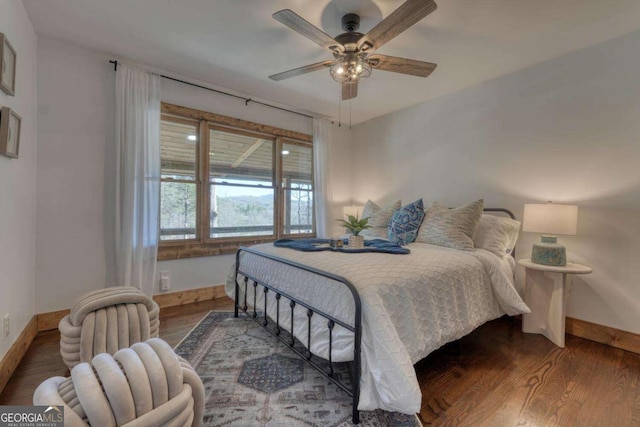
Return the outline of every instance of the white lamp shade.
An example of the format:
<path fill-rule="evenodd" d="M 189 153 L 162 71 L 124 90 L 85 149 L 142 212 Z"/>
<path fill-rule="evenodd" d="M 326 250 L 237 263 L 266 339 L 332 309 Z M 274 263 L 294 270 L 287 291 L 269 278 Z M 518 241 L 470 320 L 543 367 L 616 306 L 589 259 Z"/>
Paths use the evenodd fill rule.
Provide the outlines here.
<path fill-rule="evenodd" d="M 524 208 L 523 225 L 523 231 L 548 234 L 554 235 L 558 234 L 563 235 L 576 235 L 577 229 L 577 221 L 578 207 L 571 205 L 563 205 L 548 203 L 546 204 L 525 204 Z"/>
<path fill-rule="evenodd" d="M 351 205 L 349 206 L 344 206 L 343 209 L 343 216 L 345 219 L 350 215 L 354 216 L 360 219 L 362 217 L 362 213 L 365 206 L 361 206 Z"/>

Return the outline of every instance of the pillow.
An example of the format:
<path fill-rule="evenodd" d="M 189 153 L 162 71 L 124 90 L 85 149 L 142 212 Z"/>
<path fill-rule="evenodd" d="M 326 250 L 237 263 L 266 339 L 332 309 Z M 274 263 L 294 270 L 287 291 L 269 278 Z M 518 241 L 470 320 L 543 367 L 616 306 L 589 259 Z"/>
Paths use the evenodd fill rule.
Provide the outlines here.
<path fill-rule="evenodd" d="M 474 245 L 473 240 L 483 209 L 483 198 L 472 203 L 454 209 L 450 209 L 435 201 L 426 211 L 424 220 L 419 230 L 416 240 L 418 242 L 427 243 L 462 250 L 474 250 Z"/>
<path fill-rule="evenodd" d="M 399 200 L 393 203 L 387 205 L 382 208 L 370 200 L 368 200 L 363 209 L 362 218 L 369 218 L 368 224 L 371 228 L 361 231 L 359 235 L 386 239 L 388 238 L 388 226 L 392 216 L 396 210 L 400 209 L 401 203 Z"/>
<path fill-rule="evenodd" d="M 480 219 L 477 231 L 473 241 L 475 247 L 485 249 L 501 257 L 510 254 L 514 247 L 517 240 L 521 224 L 519 221 L 509 218 L 492 215 L 483 214 Z"/>
<path fill-rule="evenodd" d="M 390 241 L 400 245 L 405 245 L 414 241 L 415 241 L 418 230 L 425 216 L 422 198 L 412 203 L 403 207 L 395 212 L 392 217 L 388 227 L 388 235 Z"/>

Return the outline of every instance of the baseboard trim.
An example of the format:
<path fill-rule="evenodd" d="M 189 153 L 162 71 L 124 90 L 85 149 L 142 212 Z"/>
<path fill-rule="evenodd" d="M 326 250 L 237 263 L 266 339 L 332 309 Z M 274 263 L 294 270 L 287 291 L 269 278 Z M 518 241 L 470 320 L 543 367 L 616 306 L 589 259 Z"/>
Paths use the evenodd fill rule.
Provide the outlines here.
<path fill-rule="evenodd" d="M 162 308 L 177 306 L 202 301 L 217 299 L 226 296 L 224 285 L 215 285 L 208 287 L 174 292 L 155 295 L 153 297 L 154 301 Z"/>
<path fill-rule="evenodd" d="M 215 285 L 207 287 L 154 295 L 153 298 L 161 309 L 176 306 L 202 301 L 217 299 L 226 296 L 224 285 Z M 63 317 L 70 313 L 70 309 L 68 309 L 51 312 L 37 314 L 37 332 L 52 330 L 57 328 L 60 321 Z"/>
<path fill-rule="evenodd" d="M 37 317 L 35 314 L 27 324 L 0 362 L 0 392 L 2 391 L 10 379 L 23 357 L 38 332 L 37 325 Z"/>
<path fill-rule="evenodd" d="M 630 332 L 569 317 L 566 317 L 566 333 L 613 347 L 635 353 L 640 355 L 640 334 Z"/>
<path fill-rule="evenodd" d="M 70 313 L 69 309 L 62 310 L 51 312 L 37 314 L 37 328 L 38 332 L 41 332 L 50 330 L 57 329 L 59 323 L 62 318 Z"/>

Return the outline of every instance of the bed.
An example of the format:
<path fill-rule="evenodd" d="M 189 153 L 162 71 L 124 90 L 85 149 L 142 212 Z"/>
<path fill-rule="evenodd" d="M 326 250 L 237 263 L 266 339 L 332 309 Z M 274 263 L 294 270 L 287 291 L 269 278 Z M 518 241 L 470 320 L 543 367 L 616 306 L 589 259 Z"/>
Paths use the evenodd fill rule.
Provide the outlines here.
<path fill-rule="evenodd" d="M 483 249 L 463 251 L 422 243 L 412 243 L 406 246 L 412 251 L 406 255 L 372 253 L 302 252 L 267 244 L 238 249 L 236 263 L 226 286 L 227 294 L 235 299 L 236 316 L 243 312 L 252 317 L 353 397 L 353 422 L 358 424 L 359 410 L 378 409 L 413 414 L 420 411 L 421 394 L 413 365 L 441 346 L 466 335 L 482 324 L 505 314 L 512 315 L 529 312 L 513 285 L 514 260 L 511 256 L 501 257 Z M 332 363 L 349 362 L 352 375 L 348 384 L 333 375 Z M 328 366 L 322 365 L 316 360 L 327 360 Z"/>

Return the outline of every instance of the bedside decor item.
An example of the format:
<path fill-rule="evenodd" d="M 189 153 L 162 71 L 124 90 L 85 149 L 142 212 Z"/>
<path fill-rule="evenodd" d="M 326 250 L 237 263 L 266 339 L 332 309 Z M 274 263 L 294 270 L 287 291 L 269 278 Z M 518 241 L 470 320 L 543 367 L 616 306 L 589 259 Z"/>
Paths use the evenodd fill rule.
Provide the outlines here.
<path fill-rule="evenodd" d="M 4 34 L 0 32 L 0 88 L 7 94 L 11 96 L 15 96 L 16 65 L 16 53 Z"/>
<path fill-rule="evenodd" d="M 557 243 L 557 234 L 566 235 L 576 235 L 577 227 L 577 219 L 578 207 L 573 205 L 561 205 L 548 202 L 545 204 L 525 204 L 523 220 L 523 231 L 528 232 L 543 233 L 541 242 L 533 244 L 531 260 L 533 263 L 552 266 L 564 266 L 567 264 L 566 259 L 566 250 L 564 246 Z"/>
<path fill-rule="evenodd" d="M 339 219 L 338 221 L 352 234 L 349 238 L 349 248 L 364 248 L 364 237 L 359 235 L 360 232 L 371 227 L 368 223 L 368 218 L 359 219 L 357 216 L 349 215 L 347 220 Z"/>
<path fill-rule="evenodd" d="M 11 158 L 18 158 L 19 150 L 19 144 L 21 120 L 20 116 L 8 107 L 3 107 L 0 111 L 0 154 L 4 155 Z"/>
<path fill-rule="evenodd" d="M 334 249 L 338 249 L 342 248 L 344 244 L 343 240 L 338 238 L 336 239 L 331 238 L 329 242 L 329 246 Z"/>

